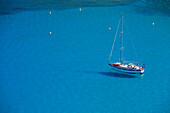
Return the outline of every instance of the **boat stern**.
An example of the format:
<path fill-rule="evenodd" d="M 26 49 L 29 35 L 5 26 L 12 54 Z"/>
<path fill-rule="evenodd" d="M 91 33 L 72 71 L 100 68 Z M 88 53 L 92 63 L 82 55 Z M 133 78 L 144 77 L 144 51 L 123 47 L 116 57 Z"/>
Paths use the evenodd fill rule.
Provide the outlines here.
<path fill-rule="evenodd" d="M 144 69 L 143 68 L 140 72 L 140 74 L 143 74 L 144 73 Z"/>

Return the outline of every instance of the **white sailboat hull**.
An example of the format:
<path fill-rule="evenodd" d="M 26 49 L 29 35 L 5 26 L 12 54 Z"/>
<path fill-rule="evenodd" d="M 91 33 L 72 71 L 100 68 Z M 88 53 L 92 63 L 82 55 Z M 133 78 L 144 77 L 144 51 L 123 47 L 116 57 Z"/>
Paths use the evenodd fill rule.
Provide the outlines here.
<path fill-rule="evenodd" d="M 113 69 L 117 71 L 118 71 L 131 74 L 143 74 L 144 73 L 144 69 L 138 70 L 134 70 L 122 69 L 112 66 L 111 65 L 112 69 Z"/>

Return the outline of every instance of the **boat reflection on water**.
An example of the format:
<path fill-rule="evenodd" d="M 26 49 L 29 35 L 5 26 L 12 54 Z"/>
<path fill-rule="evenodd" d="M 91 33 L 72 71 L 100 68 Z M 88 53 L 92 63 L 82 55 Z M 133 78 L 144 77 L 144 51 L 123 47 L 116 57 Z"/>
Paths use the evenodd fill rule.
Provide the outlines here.
<path fill-rule="evenodd" d="M 137 78 L 143 80 L 144 78 L 144 74 L 133 74 L 122 72 L 117 71 L 113 69 L 111 69 L 110 71 L 109 69 L 108 76 L 110 76 L 122 78 Z"/>

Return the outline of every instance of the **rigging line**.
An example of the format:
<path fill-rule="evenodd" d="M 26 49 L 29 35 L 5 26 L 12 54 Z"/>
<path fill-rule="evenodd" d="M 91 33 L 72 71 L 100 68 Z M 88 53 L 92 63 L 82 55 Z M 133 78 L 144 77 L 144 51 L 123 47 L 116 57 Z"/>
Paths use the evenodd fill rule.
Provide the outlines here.
<path fill-rule="evenodd" d="M 118 26 L 116 32 L 114 40 L 111 51 L 109 59 L 109 62 L 112 55 L 112 52 L 114 47 L 115 39 L 116 41 L 117 34 L 119 27 L 121 18 L 120 18 Z"/>
<path fill-rule="evenodd" d="M 138 60 L 140 61 L 140 60 L 137 54 L 136 50 L 134 46 L 133 41 L 129 32 L 128 27 L 127 29 L 127 25 L 124 18 L 124 22 L 129 36 L 131 41 L 132 47 L 133 45 L 133 49 L 135 52 L 135 54 Z"/>

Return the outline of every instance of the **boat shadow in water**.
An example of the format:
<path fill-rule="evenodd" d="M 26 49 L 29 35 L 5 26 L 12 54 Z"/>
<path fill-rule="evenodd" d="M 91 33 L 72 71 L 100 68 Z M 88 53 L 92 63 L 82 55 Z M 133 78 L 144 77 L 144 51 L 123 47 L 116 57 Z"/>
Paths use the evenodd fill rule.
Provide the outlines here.
<path fill-rule="evenodd" d="M 131 75 L 122 73 L 110 72 L 97 72 L 97 74 L 99 74 L 111 77 L 126 78 L 137 78 L 135 75 Z"/>
<path fill-rule="evenodd" d="M 107 76 L 111 77 L 124 78 L 139 78 L 137 76 L 130 74 L 123 73 L 115 72 L 95 72 L 89 71 L 85 71 L 85 73 L 92 73 L 90 74 L 94 73 L 92 74 L 98 74 Z"/>

